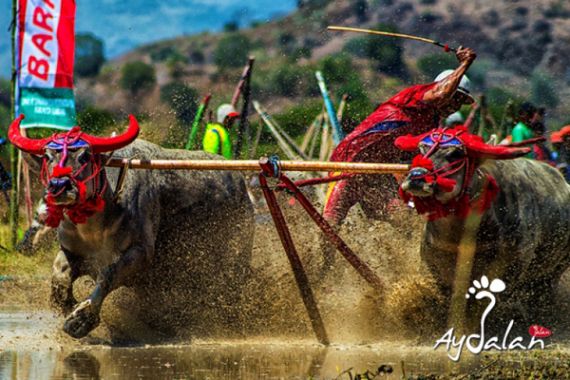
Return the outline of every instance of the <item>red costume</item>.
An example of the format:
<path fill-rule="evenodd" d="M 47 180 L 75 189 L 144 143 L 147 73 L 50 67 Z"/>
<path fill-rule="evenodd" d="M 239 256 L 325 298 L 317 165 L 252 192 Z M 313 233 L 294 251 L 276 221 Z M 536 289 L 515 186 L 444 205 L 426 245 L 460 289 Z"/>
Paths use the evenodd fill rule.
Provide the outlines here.
<path fill-rule="evenodd" d="M 408 134 L 420 134 L 438 127 L 439 121 L 439 116 L 435 107 L 423 101 L 424 95 L 436 86 L 436 82 L 425 85 L 415 85 L 402 91 L 381 105 L 370 115 L 337 146 L 331 157 L 331 161 L 350 162 L 379 162 L 398 163 L 403 160 L 411 159 L 410 154 L 401 151 L 395 147 L 394 142 L 397 137 Z M 384 210 L 390 198 L 397 198 L 397 183 L 394 177 L 382 175 L 369 175 L 365 176 L 357 176 L 337 182 L 329 195 L 323 214 L 325 218 L 335 224 L 342 222 L 351 207 L 359 201 L 368 217 L 377 218 Z"/>

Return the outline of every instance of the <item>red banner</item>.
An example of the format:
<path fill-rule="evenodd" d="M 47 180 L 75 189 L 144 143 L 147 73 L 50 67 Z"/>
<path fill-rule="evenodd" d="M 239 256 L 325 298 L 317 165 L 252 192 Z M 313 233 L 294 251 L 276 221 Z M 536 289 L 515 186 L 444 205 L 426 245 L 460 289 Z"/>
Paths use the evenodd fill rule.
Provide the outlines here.
<path fill-rule="evenodd" d="M 75 13 L 75 0 L 18 0 L 17 47 L 16 66 L 18 70 L 17 87 L 17 93 L 18 103 L 17 114 L 23 113 L 27 116 L 22 125 L 26 127 L 39 126 L 46 126 L 58 128 L 69 128 L 75 124 L 75 108 L 73 96 L 73 79 L 75 39 L 74 35 Z"/>

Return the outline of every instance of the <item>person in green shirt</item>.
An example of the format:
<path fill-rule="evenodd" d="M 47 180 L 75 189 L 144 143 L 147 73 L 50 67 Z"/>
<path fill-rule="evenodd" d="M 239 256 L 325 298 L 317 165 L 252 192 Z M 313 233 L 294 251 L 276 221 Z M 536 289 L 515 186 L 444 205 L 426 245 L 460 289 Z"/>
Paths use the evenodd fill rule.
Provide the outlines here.
<path fill-rule="evenodd" d="M 538 110 L 530 103 L 526 102 L 521 105 L 518 114 L 517 123 L 513 129 L 511 135 L 511 139 L 510 143 L 516 143 L 533 138 L 535 135 L 533 129 L 531 128 L 531 124 L 535 115 Z M 532 152 L 525 157 L 533 158 Z"/>
<path fill-rule="evenodd" d="M 205 132 L 203 139 L 203 150 L 210 153 L 221 155 L 227 159 L 232 159 L 232 145 L 230 131 L 233 123 L 239 116 L 232 105 L 228 104 L 222 104 L 217 110 L 217 123 L 208 123 Z"/>

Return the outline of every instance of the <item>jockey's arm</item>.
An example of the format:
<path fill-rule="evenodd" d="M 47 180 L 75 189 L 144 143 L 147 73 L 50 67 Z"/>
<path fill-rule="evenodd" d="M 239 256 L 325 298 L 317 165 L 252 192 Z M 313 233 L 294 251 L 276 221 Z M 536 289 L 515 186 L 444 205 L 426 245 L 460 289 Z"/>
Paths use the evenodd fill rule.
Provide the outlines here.
<path fill-rule="evenodd" d="M 437 107 L 447 104 L 450 101 L 458 87 L 463 76 L 467 71 L 476 57 L 476 53 L 472 49 L 468 48 L 459 47 L 457 51 L 456 56 L 460 64 L 454 71 L 452 74 L 437 83 L 435 87 L 428 91 L 424 94 L 423 101 Z"/>

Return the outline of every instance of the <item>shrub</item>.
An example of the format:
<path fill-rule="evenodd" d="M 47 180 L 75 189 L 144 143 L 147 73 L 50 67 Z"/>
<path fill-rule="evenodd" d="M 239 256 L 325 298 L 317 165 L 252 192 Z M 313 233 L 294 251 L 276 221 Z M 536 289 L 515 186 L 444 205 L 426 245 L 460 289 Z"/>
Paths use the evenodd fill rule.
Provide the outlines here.
<path fill-rule="evenodd" d="M 224 25 L 223 30 L 226 32 L 235 32 L 239 30 L 239 26 L 238 22 L 234 20 L 235 21 L 230 21 L 225 24 Z"/>
<path fill-rule="evenodd" d="M 452 69 L 456 67 L 458 63 L 456 58 L 451 54 L 432 54 L 424 56 L 417 60 L 417 64 L 418 68 L 422 74 L 426 76 L 430 80 L 434 78 L 441 72 L 447 69 Z"/>
<path fill-rule="evenodd" d="M 360 23 L 366 22 L 368 19 L 368 2 L 365 0 L 355 0 L 352 5 L 352 10 L 353 14 L 355 14 L 357 18 L 357 21 Z"/>
<path fill-rule="evenodd" d="M 181 83 L 169 83 L 169 84 L 162 86 L 160 90 L 160 97 L 161 101 L 170 106 L 178 120 L 182 123 L 189 124 L 193 121 L 198 105 L 198 92 L 193 88 Z"/>
<path fill-rule="evenodd" d="M 84 34 L 77 34 L 75 40 L 75 63 L 74 70 L 77 75 L 83 77 L 93 77 L 97 75 L 101 67 L 105 62 L 103 41 L 90 33 Z"/>
<path fill-rule="evenodd" d="M 502 120 L 505 115 L 506 106 L 510 101 L 513 105 L 513 109 L 517 109 L 518 105 L 519 105 L 525 100 L 519 96 L 508 91 L 503 88 L 499 87 L 494 87 L 489 89 L 486 93 L 488 107 L 491 114 L 496 121 L 499 122 Z"/>
<path fill-rule="evenodd" d="M 318 89 L 313 69 L 307 66 L 302 66 L 287 64 L 283 64 L 270 74 L 267 83 L 269 92 L 282 96 L 289 97 L 301 95 L 311 96 L 318 93 Z"/>
<path fill-rule="evenodd" d="M 214 63 L 220 68 L 239 67 L 245 64 L 251 45 L 249 39 L 244 35 L 237 33 L 231 33 L 220 40 L 214 52 Z"/>
<path fill-rule="evenodd" d="M 112 113 L 106 110 L 101 109 L 91 105 L 88 106 L 77 114 L 77 118 L 78 124 L 84 132 L 95 135 L 102 134 L 105 130 L 107 128 L 115 124 L 114 117 Z"/>
<path fill-rule="evenodd" d="M 324 76 L 328 83 L 335 84 L 342 83 L 346 82 L 348 77 L 354 75 L 354 69 L 351 58 L 345 54 L 341 53 L 339 54 L 331 55 L 324 58 L 320 61 L 319 66 Z"/>
<path fill-rule="evenodd" d="M 275 120 L 279 123 L 280 126 L 284 128 L 286 132 L 293 136 L 303 135 L 314 119 L 322 110 L 322 102 L 319 100 L 312 100 L 314 101 L 305 102 L 287 109 L 282 113 L 274 115 Z"/>
<path fill-rule="evenodd" d="M 555 108 L 559 103 L 559 98 L 556 91 L 553 78 L 544 73 L 538 71 L 534 71 L 532 75 L 531 80 L 531 101 L 539 106 L 545 106 Z"/>
<path fill-rule="evenodd" d="M 159 46 L 153 49 L 149 54 L 152 62 L 163 62 L 167 60 L 172 57 L 177 57 L 175 58 L 181 57 L 180 52 L 173 46 L 168 45 L 166 46 Z"/>
<path fill-rule="evenodd" d="M 205 63 L 205 56 L 202 50 L 198 49 L 195 49 L 190 53 L 189 58 L 190 62 L 194 64 L 201 64 Z"/>
<path fill-rule="evenodd" d="M 142 91 L 149 90 L 153 88 L 156 82 L 156 76 L 154 67 L 143 62 L 139 61 L 126 63 L 122 68 L 121 73 L 120 85 L 123 89 L 130 92 L 133 95 L 137 95 Z"/>

